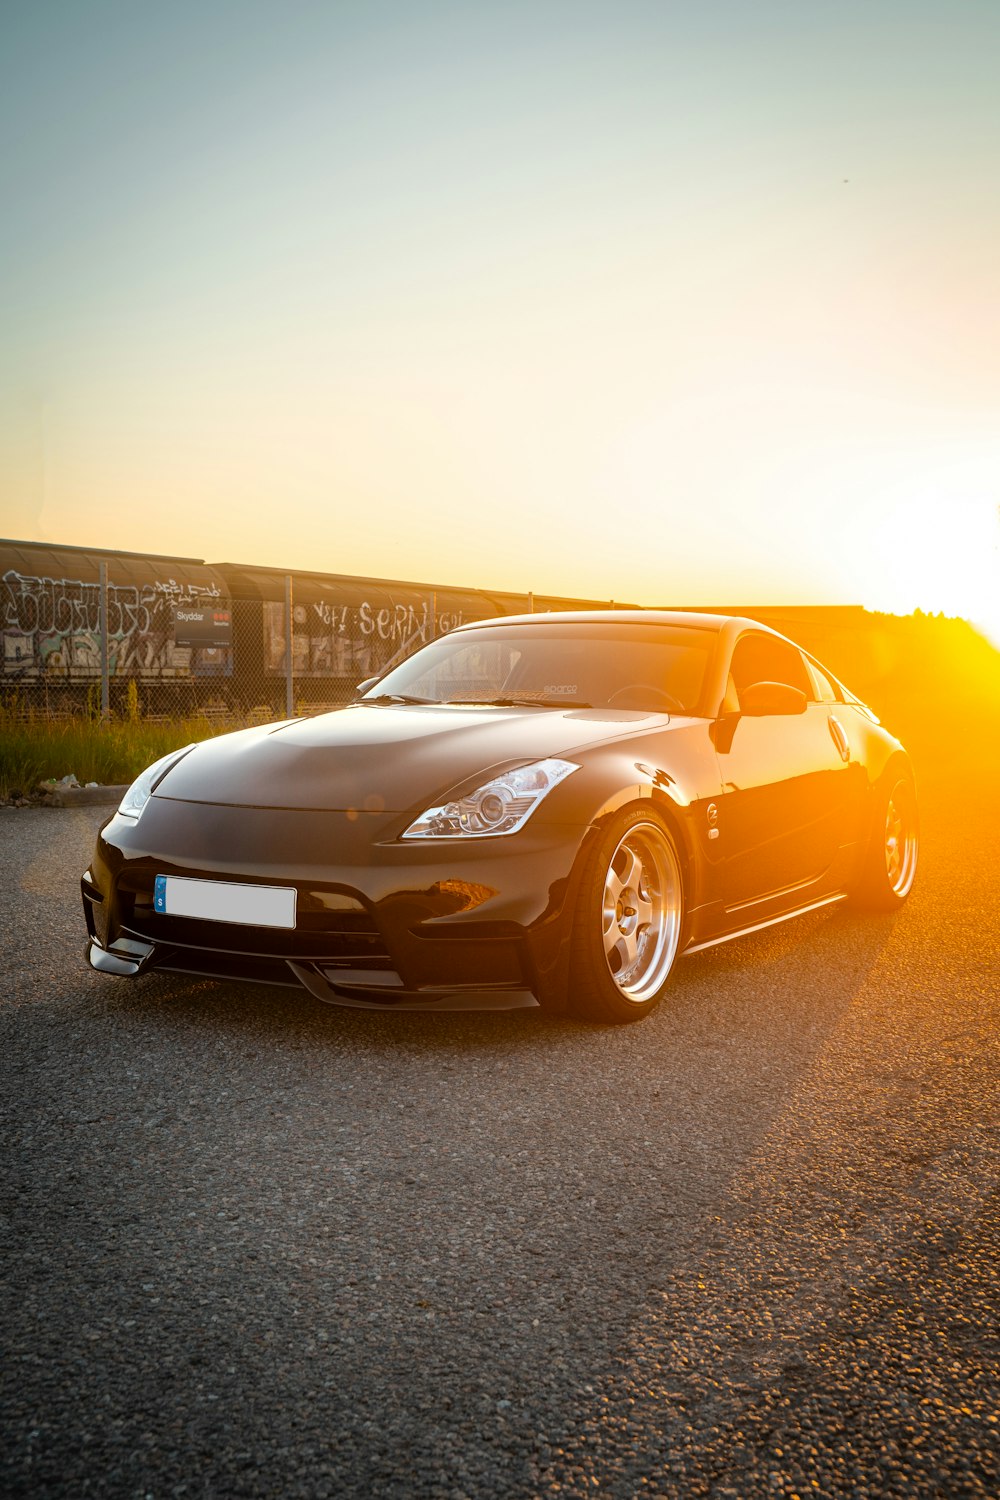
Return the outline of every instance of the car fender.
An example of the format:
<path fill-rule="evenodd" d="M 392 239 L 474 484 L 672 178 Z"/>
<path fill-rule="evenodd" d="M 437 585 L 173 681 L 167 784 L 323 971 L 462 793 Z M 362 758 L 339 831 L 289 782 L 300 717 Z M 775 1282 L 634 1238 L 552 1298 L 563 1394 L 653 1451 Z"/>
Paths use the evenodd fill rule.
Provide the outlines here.
<path fill-rule="evenodd" d="M 691 726 L 691 734 L 679 729 L 669 736 L 670 766 L 654 763 L 654 745 L 615 748 L 610 754 L 605 746 L 600 756 L 580 757 L 581 775 L 567 779 L 562 806 L 570 796 L 589 828 L 580 852 L 583 859 L 609 818 L 626 808 L 647 803 L 662 816 L 675 836 L 683 864 L 688 912 L 712 899 L 713 873 L 717 860 L 712 809 L 722 793 L 721 779 L 705 725 Z"/>

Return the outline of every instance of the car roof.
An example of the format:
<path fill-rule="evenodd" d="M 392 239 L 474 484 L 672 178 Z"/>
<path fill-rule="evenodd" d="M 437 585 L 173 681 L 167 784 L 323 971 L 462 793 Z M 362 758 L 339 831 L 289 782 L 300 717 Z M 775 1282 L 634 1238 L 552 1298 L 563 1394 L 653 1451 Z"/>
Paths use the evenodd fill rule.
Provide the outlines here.
<path fill-rule="evenodd" d="M 590 623 L 595 624 L 640 624 L 682 627 L 718 634 L 729 626 L 740 630 L 751 628 L 771 634 L 778 634 L 767 626 L 746 617 L 678 610 L 636 609 L 617 609 L 613 610 L 557 611 L 495 617 L 463 623 L 454 633 L 484 628 L 492 628 L 543 622 L 554 624 Z"/>

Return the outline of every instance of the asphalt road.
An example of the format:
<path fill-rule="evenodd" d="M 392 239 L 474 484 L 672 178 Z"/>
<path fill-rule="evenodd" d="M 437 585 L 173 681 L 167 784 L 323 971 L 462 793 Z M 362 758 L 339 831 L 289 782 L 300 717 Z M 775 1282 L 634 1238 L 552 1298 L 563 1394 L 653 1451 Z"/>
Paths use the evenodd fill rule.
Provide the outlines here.
<path fill-rule="evenodd" d="M 4 914 L 2 1018 L 4 1333 L 0 1491 L 5 1497 L 458 1496 L 994 1496 L 1000 1491 L 998 1097 L 998 788 L 996 778 L 940 762 L 923 778 L 925 838 L 919 886 L 903 914 L 868 920 L 836 908 L 682 962 L 670 1002 L 644 1024 L 611 1031 L 537 1013 L 384 1016 L 329 1008 L 284 992 L 152 977 L 132 985 L 87 971 L 76 885 L 102 811 L 0 809 L 0 866 Z"/>

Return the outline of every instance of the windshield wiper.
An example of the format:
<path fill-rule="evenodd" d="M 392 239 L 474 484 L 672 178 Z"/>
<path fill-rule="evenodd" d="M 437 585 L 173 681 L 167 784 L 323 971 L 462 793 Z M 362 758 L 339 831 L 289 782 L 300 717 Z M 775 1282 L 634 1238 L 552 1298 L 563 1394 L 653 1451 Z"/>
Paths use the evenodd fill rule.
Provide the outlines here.
<path fill-rule="evenodd" d="M 363 704 L 383 706 L 402 705 L 425 705 L 439 703 L 440 700 L 433 700 L 418 696 L 403 694 L 382 694 L 372 697 L 364 697 L 358 701 Z"/>
<path fill-rule="evenodd" d="M 446 700 L 449 704 L 462 705 L 510 707 L 583 708 L 592 708 L 591 704 L 580 701 L 565 699 L 549 699 L 530 697 L 503 696 L 489 699 L 452 699 Z"/>

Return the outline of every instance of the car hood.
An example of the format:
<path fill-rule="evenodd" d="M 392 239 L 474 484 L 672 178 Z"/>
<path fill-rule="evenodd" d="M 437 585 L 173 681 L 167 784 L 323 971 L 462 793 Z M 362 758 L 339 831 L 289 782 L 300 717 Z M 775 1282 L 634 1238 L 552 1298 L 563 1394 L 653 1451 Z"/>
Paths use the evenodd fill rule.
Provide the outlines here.
<path fill-rule="evenodd" d="M 435 705 L 376 707 L 359 704 L 326 715 L 246 730 L 202 742 L 180 760 L 157 784 L 154 797 L 223 805 L 328 810 L 368 809 L 404 812 L 417 804 L 428 805 L 464 781 L 551 756 L 571 756 L 616 740 L 664 730 L 670 722 L 668 715 L 604 710 L 521 709 Z"/>

